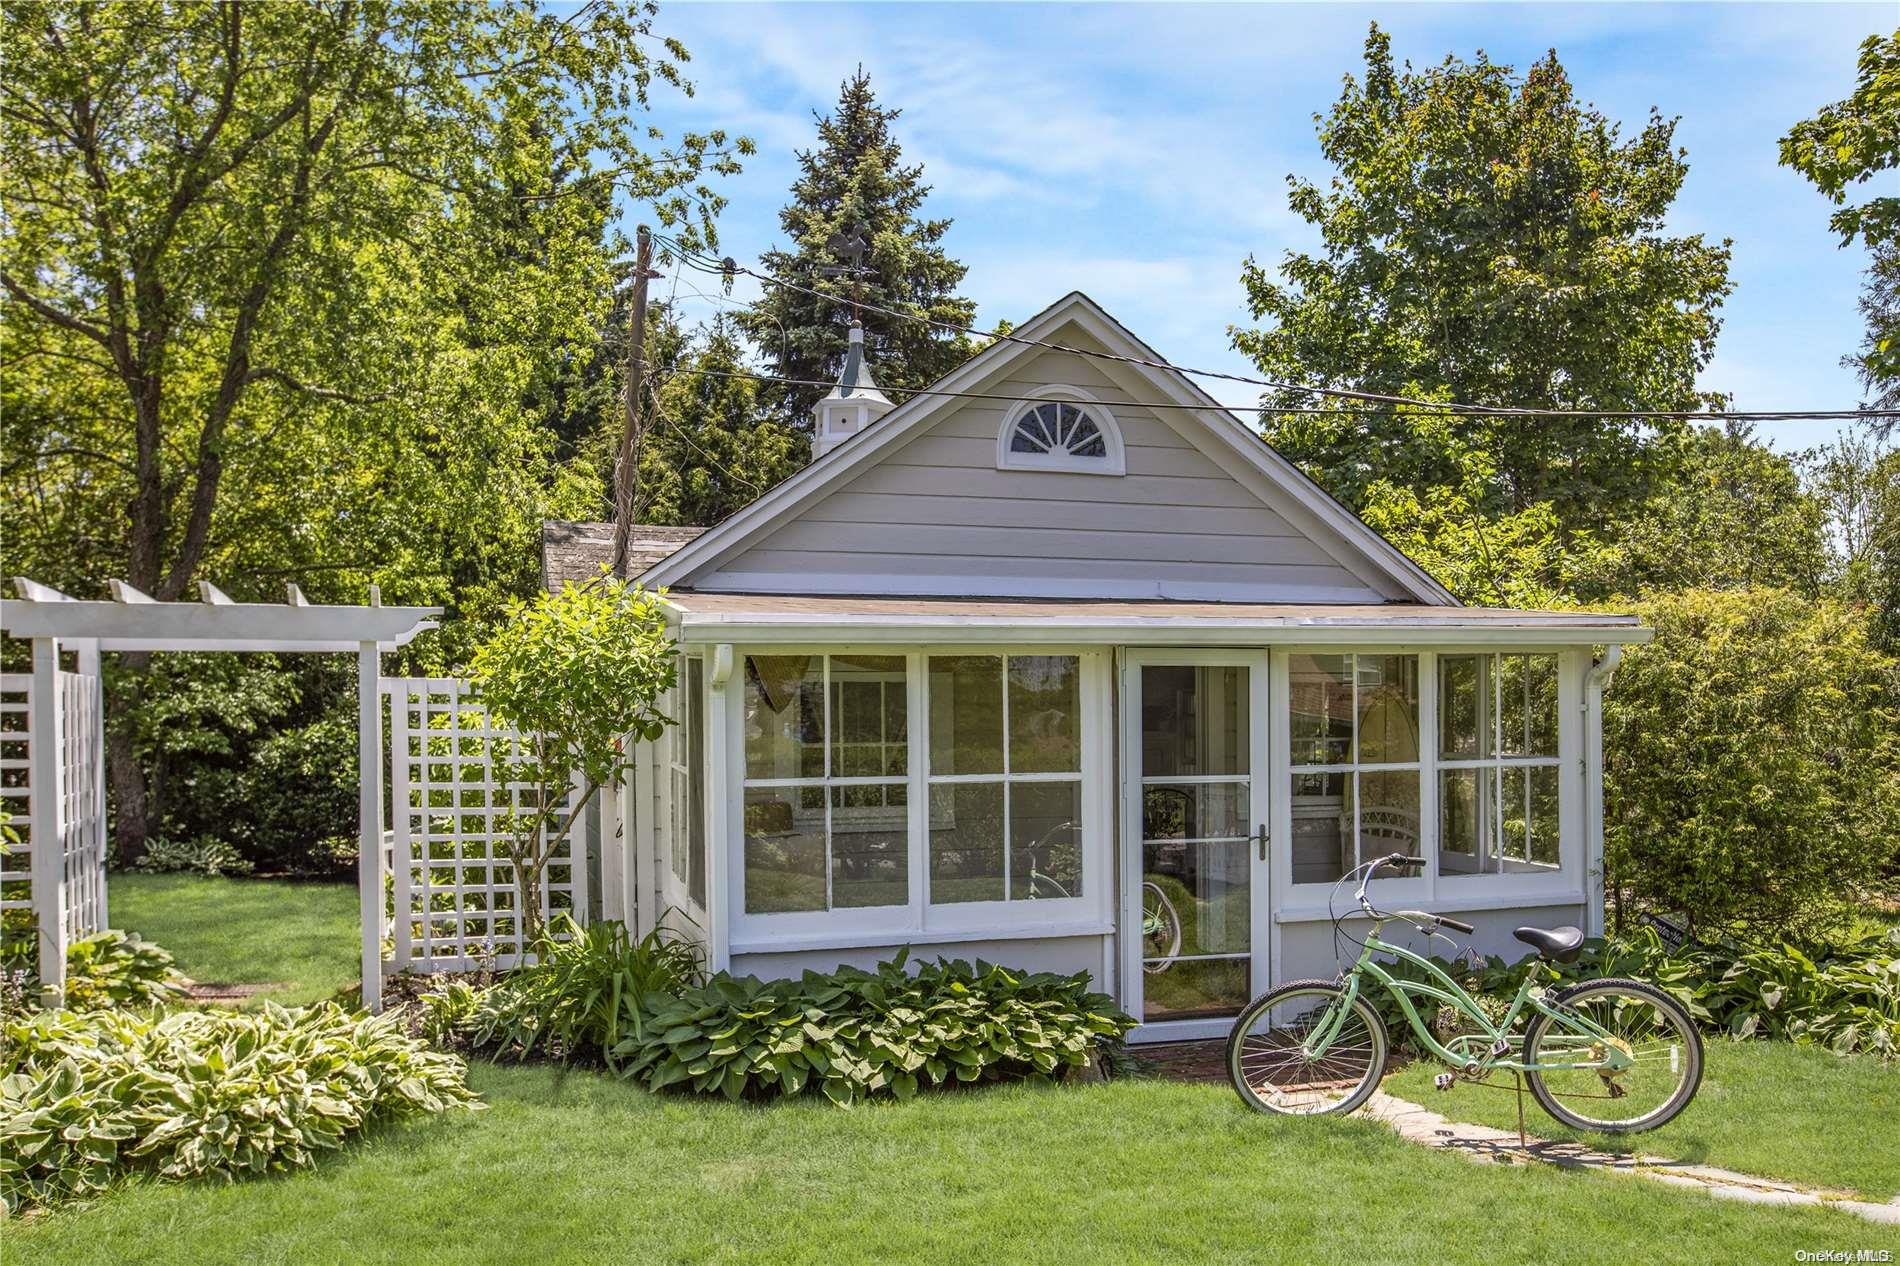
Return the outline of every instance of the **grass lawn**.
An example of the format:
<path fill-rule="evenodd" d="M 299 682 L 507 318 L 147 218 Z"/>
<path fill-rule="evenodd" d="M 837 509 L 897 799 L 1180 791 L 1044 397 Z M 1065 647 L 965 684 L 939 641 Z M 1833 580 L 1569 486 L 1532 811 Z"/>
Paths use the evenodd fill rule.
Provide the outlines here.
<path fill-rule="evenodd" d="M 600 1074 L 478 1065 L 471 1076 L 491 1110 L 394 1128 L 321 1161 L 317 1171 L 218 1186 L 146 1184 L 0 1232 L 9 1266 L 139 1263 L 506 1263 L 742 1261 L 845 1263 L 865 1261 L 1082 1263 L 1251 1261 L 1348 1262 L 1789 1262 L 1798 1248 L 1897 1245 L 1900 1235 L 1835 1212 L 1740 1205 L 1630 1177 L 1489 1165 L 1425 1151 L 1364 1120 L 1271 1120 L 1246 1112 L 1225 1088 L 1138 1080 L 1086 1087 L 1012 1087 L 841 1110 L 815 1099 L 763 1108 L 652 1096 Z"/>
<path fill-rule="evenodd" d="M 1624 1137 L 1580 1133 L 1559 1125 L 1526 1096 L 1526 1132 L 1553 1139 L 1582 1139 L 1604 1150 L 1653 1154 L 1817 1186 L 1854 1190 L 1867 1199 L 1886 1202 L 1900 1190 L 1900 1064 L 1883 1064 L 1871 1057 L 1840 1058 L 1824 1051 L 1777 1042 L 1740 1043 L 1705 1035 L 1707 1059 L 1698 1095 L 1681 1117 L 1656 1131 Z M 1386 1079 L 1385 1090 L 1457 1120 L 1515 1129 L 1517 1108 L 1512 1094 L 1465 1085 L 1443 1093 L 1433 1090 L 1432 1077 L 1442 1066 L 1423 1060 Z"/>
<path fill-rule="evenodd" d="M 361 972 L 357 891 L 351 885 L 220 878 L 166 874 L 115 873 L 110 877 L 108 897 L 112 925 L 155 941 L 173 953 L 180 970 L 196 981 L 224 984 L 268 984 L 274 987 L 257 995 L 289 1005 L 311 1004 L 359 983 Z"/>

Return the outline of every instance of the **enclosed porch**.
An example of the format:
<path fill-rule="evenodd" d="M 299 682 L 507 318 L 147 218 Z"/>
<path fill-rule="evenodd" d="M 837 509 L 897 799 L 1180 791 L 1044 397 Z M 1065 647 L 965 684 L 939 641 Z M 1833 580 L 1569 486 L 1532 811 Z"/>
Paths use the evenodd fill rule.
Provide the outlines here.
<path fill-rule="evenodd" d="M 676 727 L 625 789 L 632 901 L 704 939 L 714 964 L 767 977 L 912 953 L 982 957 L 1036 970 L 1085 971 L 1145 1023 L 1137 1036 L 1154 1040 L 1218 1034 L 1248 998 L 1277 982 L 1336 970 L 1329 906 L 1337 879 L 1361 861 L 1398 851 L 1426 858 L 1422 875 L 1380 881 L 1382 902 L 1456 913 L 1479 927 L 1470 944 L 1480 953 L 1513 953 L 1510 929 L 1522 922 L 1601 924 L 1600 698 L 1622 644 L 1646 638 L 1633 618 L 1592 613 L 1505 611 L 1392 604 L 1360 607 L 1160 602 L 818 597 L 675 593 L 666 599 L 682 653 Z"/>

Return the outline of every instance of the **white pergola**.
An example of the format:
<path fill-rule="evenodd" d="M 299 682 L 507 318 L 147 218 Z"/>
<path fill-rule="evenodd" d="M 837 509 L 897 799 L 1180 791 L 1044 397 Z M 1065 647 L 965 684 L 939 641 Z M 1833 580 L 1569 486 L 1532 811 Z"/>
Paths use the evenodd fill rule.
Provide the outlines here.
<path fill-rule="evenodd" d="M 68 891 L 63 841 L 71 805 L 78 795 L 97 797 L 92 812 L 103 850 L 103 760 L 86 772 L 87 788 L 61 786 L 72 774 L 62 755 L 64 722 L 59 690 L 61 644 L 76 652 L 80 674 L 98 680 L 100 654 L 110 651 L 279 652 L 356 652 L 359 666 L 359 866 L 364 1004 L 375 1011 L 381 1004 L 380 926 L 383 886 L 382 830 L 383 756 L 380 653 L 398 649 L 434 623 L 441 608 L 383 606 L 373 585 L 370 606 L 310 604 L 295 584 L 288 585 L 286 603 L 238 603 L 209 582 L 199 581 L 200 602 L 161 602 L 120 581 L 111 582 L 112 601 L 80 600 L 24 578 L 15 578 L 16 598 L 0 600 L 0 633 L 32 641 L 30 780 L 31 871 L 42 987 L 63 994 L 66 970 Z M 89 702 L 96 737 L 103 732 L 103 693 L 94 685 Z"/>

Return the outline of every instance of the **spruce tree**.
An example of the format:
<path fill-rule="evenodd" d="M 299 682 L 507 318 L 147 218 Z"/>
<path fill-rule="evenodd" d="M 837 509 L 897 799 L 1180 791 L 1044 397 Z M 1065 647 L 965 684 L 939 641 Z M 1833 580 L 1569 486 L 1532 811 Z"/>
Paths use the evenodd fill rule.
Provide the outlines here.
<path fill-rule="evenodd" d="M 861 69 L 843 84 L 835 112 L 817 118 L 819 145 L 798 155 L 802 171 L 779 218 L 792 248 L 767 252 L 760 262 L 769 275 L 823 293 L 824 298 L 768 283 L 761 302 L 739 318 L 745 334 L 776 376 L 818 382 L 835 379 L 846 354 L 853 300 L 962 327 L 974 320 L 974 304 L 955 292 L 968 269 L 946 254 L 941 243 L 951 221 L 920 217 L 927 193 L 921 165 L 905 166 L 891 127 L 901 112 L 878 105 L 867 74 Z M 918 322 L 864 309 L 866 353 L 877 381 L 888 388 L 925 386 L 966 359 L 973 348 L 965 336 Z M 762 384 L 760 404 L 793 427 L 809 432 L 811 409 L 826 387 Z M 864 245 L 857 274 L 837 272 L 850 256 L 837 245 L 852 238 Z"/>

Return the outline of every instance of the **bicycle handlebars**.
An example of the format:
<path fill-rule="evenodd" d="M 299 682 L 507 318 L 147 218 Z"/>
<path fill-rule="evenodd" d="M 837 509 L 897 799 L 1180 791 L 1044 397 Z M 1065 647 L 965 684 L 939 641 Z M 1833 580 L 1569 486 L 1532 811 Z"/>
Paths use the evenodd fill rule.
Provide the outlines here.
<path fill-rule="evenodd" d="M 1441 926 L 1467 934 L 1475 932 L 1473 925 L 1444 916 L 1421 911 L 1406 911 L 1390 913 L 1380 911 L 1371 904 L 1366 890 L 1370 880 L 1383 866 L 1401 870 L 1425 866 L 1427 860 L 1422 857 L 1394 853 L 1363 864 L 1359 869 L 1363 870 L 1356 894 L 1359 905 L 1368 916 L 1376 918 L 1394 917 L 1411 919 L 1416 918 L 1428 919 Z"/>

